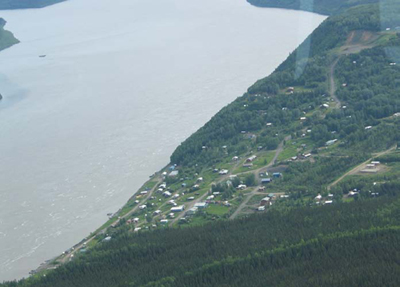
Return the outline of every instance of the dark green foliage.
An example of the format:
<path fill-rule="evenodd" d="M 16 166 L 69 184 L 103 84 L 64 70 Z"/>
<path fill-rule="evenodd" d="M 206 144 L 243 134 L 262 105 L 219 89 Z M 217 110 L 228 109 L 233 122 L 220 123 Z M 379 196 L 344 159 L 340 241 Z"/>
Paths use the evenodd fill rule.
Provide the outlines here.
<path fill-rule="evenodd" d="M 323 14 L 329 15 L 338 13 L 348 8 L 362 4 L 376 3 L 380 0 L 246 0 L 253 5 L 263 7 L 270 7 L 292 9 L 308 11 Z"/>
<path fill-rule="evenodd" d="M 400 278 L 396 275 L 400 258 L 398 249 L 400 218 L 398 197 L 383 197 L 376 199 L 316 208 L 300 208 L 283 213 L 272 211 L 266 214 L 228 222 L 224 221 L 204 226 L 178 229 L 169 229 L 137 234 L 119 233 L 110 242 L 102 244 L 76 259 L 41 278 L 22 281 L 16 286 L 94 286 L 98 287 L 127 286 L 394 286 L 400 282 Z M 394 276 L 387 276 L 390 272 Z"/>
<path fill-rule="evenodd" d="M 4 30 L 4 26 L 6 25 L 6 21 L 4 19 L 0 18 L 0 51 L 9 47 L 19 42 L 14 36 L 11 32 Z"/>
<path fill-rule="evenodd" d="M 16 9 L 37 8 L 41 8 L 58 3 L 62 2 L 67 0 L 0 0 L 0 10 Z"/>

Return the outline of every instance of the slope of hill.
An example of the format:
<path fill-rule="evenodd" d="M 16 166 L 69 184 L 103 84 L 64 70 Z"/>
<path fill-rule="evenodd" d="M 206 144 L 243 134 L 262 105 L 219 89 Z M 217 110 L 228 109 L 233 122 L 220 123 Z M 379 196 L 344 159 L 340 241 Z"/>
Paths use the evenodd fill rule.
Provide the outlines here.
<path fill-rule="evenodd" d="M 400 282 L 398 244 L 400 240 L 400 151 L 396 148 L 400 138 L 400 33 L 400 3 L 385 1 L 388 6 L 372 4 L 353 7 L 327 19 L 306 40 L 272 75 L 258 81 L 242 96 L 216 114 L 208 123 L 179 146 L 171 157 L 171 164 L 154 175 L 109 221 L 90 236 L 47 265 L 47 269 L 26 280 L 5 284 L 5 286 L 398 286 Z"/>
<path fill-rule="evenodd" d="M 19 42 L 14 36 L 12 33 L 4 29 L 6 22 L 4 19 L 0 18 L 0 51 L 7 48 L 12 46 L 13 45 L 18 43 Z"/>
<path fill-rule="evenodd" d="M 380 0 L 247 0 L 250 4 L 261 7 L 266 7 L 281 8 L 308 11 L 328 15 L 337 14 L 351 7 L 366 4 L 378 3 Z"/>

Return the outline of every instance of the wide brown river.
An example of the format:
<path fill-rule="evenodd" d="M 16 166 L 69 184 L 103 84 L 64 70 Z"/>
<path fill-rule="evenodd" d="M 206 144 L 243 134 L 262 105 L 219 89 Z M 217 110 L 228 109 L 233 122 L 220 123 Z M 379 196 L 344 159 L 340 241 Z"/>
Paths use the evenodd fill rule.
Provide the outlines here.
<path fill-rule="evenodd" d="M 0 16 L 8 21 L 6 28 L 14 32 L 21 43 L 0 53 L 0 92 L 5 97 L 0 103 L 0 281 L 24 277 L 42 262 L 59 254 L 89 234 L 107 220 L 106 214 L 118 210 L 152 173 L 168 163 L 170 155 L 178 144 L 203 125 L 220 109 L 245 92 L 248 87 L 258 79 L 271 73 L 311 32 L 326 17 L 310 13 L 275 9 L 262 9 L 251 6 L 244 0 L 71 0 L 64 3 L 38 10 L 0 11 Z"/>

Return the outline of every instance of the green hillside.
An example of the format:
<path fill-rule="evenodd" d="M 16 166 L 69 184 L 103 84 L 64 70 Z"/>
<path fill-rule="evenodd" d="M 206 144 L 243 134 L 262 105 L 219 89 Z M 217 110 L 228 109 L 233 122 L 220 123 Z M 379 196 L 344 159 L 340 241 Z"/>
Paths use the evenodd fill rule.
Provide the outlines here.
<path fill-rule="evenodd" d="M 6 22 L 4 19 L 0 18 L 0 51 L 9 47 L 15 44 L 19 43 L 19 42 L 14 36 L 12 33 L 4 29 Z"/>
<path fill-rule="evenodd" d="M 58 3 L 65 1 L 66 0 L 0 0 L 0 10 L 18 9 L 37 8 L 41 8 Z"/>
<path fill-rule="evenodd" d="M 328 15 L 337 14 L 349 8 L 360 5 L 365 4 L 379 3 L 379 0 L 247 0 L 250 4 L 261 7 L 269 7 L 291 9 L 308 11 Z"/>
<path fill-rule="evenodd" d="M 336 13 L 325 21 L 269 76 L 256 82 L 245 94 L 224 108 L 173 152 L 169 165 L 151 177 L 118 213 L 110 215 L 110 220 L 89 236 L 39 270 L 30 279 L 6 284 L 5 286 L 267 286 L 399 286 L 400 196 L 400 69 L 400 3 L 385 0 L 385 5 L 360 5 Z"/>

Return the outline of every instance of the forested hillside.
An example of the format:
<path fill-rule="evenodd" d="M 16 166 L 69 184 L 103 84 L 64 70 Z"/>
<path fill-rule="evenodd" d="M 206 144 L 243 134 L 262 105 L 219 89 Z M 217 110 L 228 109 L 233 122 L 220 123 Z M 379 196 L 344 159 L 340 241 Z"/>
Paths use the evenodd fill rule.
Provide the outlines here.
<path fill-rule="evenodd" d="M 309 11 L 312 12 L 329 15 L 336 14 L 347 9 L 358 5 L 376 3 L 381 2 L 378 0 L 246 0 L 253 5 L 263 7 L 270 7 L 290 9 Z"/>
<path fill-rule="evenodd" d="M 66 0 L 0 0 L 0 10 L 17 9 L 37 8 L 41 8 L 58 3 L 65 1 Z"/>
<path fill-rule="evenodd" d="M 400 241 L 400 198 L 396 195 L 383 197 L 379 199 L 332 206 L 325 208 L 301 208 L 292 210 L 286 213 L 270 212 L 267 216 L 259 215 L 231 222 L 224 221 L 204 226 L 162 230 L 136 234 L 130 234 L 122 228 L 111 241 L 102 243 L 78 258 L 41 278 L 23 281 L 18 284 L 10 283 L 4 286 L 83 286 L 87 287 L 134 286 L 304 286 L 397 286 L 400 281 L 399 265 L 400 255 L 398 248 Z"/>
<path fill-rule="evenodd" d="M 400 240 L 400 67 L 400 5 L 397 1 L 357 6 L 342 11 L 339 5 L 351 2 L 335 2 L 340 11 L 326 20 L 269 76 L 258 81 L 242 96 L 216 114 L 207 124 L 181 144 L 172 155 L 168 166 L 152 176 L 121 210 L 111 215 L 108 222 L 29 279 L 5 284 L 4 286 L 216 286 L 400 286 L 400 254 L 398 247 Z"/>
<path fill-rule="evenodd" d="M 6 23 L 6 22 L 4 19 L 0 18 L 0 51 L 9 47 L 19 42 L 14 36 L 11 32 L 5 30 L 4 27 Z"/>

